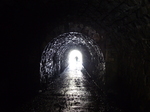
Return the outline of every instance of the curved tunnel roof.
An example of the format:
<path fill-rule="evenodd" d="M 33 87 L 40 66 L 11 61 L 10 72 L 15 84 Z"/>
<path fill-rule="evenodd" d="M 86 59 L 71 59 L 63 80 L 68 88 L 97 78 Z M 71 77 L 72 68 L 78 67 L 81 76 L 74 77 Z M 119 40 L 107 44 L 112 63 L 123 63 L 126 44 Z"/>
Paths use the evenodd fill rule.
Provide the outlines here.
<path fill-rule="evenodd" d="M 77 32 L 68 32 L 70 33 L 65 33 L 61 35 L 60 35 L 52 40 L 52 41 L 48 43 L 44 50 L 42 54 L 40 66 L 40 70 L 41 78 L 46 75 L 49 75 L 49 77 L 52 77 L 55 71 L 53 70 L 57 69 L 59 72 L 61 68 L 61 64 L 58 64 L 61 62 L 65 60 L 66 60 L 67 57 L 65 57 L 65 52 L 69 50 L 76 49 L 82 49 L 86 50 L 83 55 L 87 55 L 86 54 L 85 52 L 89 53 L 89 56 L 91 57 L 88 58 L 89 62 L 93 62 L 95 67 L 99 73 L 103 71 L 104 73 L 105 68 L 105 64 L 103 54 L 100 49 L 93 40 L 93 39 L 82 34 Z M 57 65 L 57 68 L 54 67 L 56 67 Z M 56 63 L 56 66 L 55 65 Z"/>

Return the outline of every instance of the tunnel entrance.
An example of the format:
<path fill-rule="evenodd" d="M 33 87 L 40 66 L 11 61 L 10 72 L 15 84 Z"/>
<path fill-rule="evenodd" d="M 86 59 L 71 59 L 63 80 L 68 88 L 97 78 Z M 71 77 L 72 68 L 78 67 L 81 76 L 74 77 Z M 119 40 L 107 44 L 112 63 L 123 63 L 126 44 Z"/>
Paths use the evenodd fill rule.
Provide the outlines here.
<path fill-rule="evenodd" d="M 73 69 L 77 67 L 80 68 L 83 66 L 94 78 L 99 80 L 104 76 L 105 66 L 104 57 L 99 47 L 92 38 L 86 36 L 86 35 L 76 32 L 68 32 L 70 33 L 65 33 L 55 38 L 46 45 L 45 49 L 44 49 L 41 57 L 40 68 L 40 80 L 41 84 L 46 84 L 50 83 L 53 79 L 54 77 L 59 76 L 60 72 L 61 73 L 69 66 Z"/>
<path fill-rule="evenodd" d="M 80 70 L 82 67 L 82 53 L 78 50 L 73 50 L 69 53 L 68 58 L 68 67 L 71 69 L 76 69 Z"/>

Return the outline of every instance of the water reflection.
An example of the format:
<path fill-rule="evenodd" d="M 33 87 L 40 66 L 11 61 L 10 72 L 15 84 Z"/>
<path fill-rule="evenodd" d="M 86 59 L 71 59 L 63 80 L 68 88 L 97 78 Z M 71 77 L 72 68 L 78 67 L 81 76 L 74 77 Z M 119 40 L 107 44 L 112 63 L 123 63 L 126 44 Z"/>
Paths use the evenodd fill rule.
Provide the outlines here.
<path fill-rule="evenodd" d="M 89 91 L 87 90 L 86 86 L 86 82 L 85 77 L 83 73 L 81 71 L 83 67 L 83 66 L 79 65 L 81 66 L 75 66 L 75 68 L 74 70 L 71 65 L 71 68 L 69 65 L 68 67 L 64 72 L 61 77 L 62 80 L 63 78 L 63 84 L 61 85 L 64 85 L 63 88 L 59 88 L 63 90 L 59 90 L 61 91 L 64 91 L 64 95 L 66 99 L 66 105 L 64 109 L 63 110 L 64 112 L 69 111 L 73 112 L 74 111 L 83 108 L 81 109 L 87 108 L 90 102 L 88 99 L 91 95 Z"/>

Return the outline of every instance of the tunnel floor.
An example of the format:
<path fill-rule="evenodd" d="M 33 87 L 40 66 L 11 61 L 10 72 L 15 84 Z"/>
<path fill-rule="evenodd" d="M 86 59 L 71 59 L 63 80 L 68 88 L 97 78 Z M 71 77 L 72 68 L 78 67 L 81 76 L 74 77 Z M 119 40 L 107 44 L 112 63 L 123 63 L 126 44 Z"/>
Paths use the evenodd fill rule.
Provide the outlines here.
<path fill-rule="evenodd" d="M 21 106 L 20 108 L 16 109 L 16 112 L 123 112 L 123 110 L 118 107 L 112 102 L 107 102 L 105 92 L 100 89 L 96 84 L 95 82 L 91 80 L 90 76 L 83 67 L 72 69 L 70 69 L 69 67 L 65 69 L 64 72 L 59 75 L 53 83 L 49 84 L 48 89 L 44 92 L 42 92 L 38 95 L 32 100 Z"/>

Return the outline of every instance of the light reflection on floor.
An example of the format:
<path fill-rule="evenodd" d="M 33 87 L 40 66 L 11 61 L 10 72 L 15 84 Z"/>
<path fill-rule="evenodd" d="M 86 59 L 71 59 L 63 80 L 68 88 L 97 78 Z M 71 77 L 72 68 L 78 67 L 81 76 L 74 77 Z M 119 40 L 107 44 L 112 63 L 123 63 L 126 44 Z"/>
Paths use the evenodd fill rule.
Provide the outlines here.
<path fill-rule="evenodd" d="M 61 74 L 61 77 L 63 80 L 64 87 L 67 83 L 68 86 L 64 88 L 61 89 L 65 89 L 62 91 L 66 91 L 65 93 L 66 99 L 66 103 L 67 105 L 65 109 L 63 110 L 64 112 L 67 111 L 75 110 L 75 108 L 81 108 L 79 107 L 85 108 L 83 107 L 87 108 L 89 101 L 88 102 L 88 97 L 91 96 L 90 92 L 88 92 L 85 86 L 85 82 L 84 84 L 85 78 L 82 72 L 81 73 L 82 67 L 83 66 L 76 66 L 76 68 L 75 66 L 73 70 L 72 66 L 70 69 L 69 67 L 65 70 L 63 74 Z"/>
<path fill-rule="evenodd" d="M 14 112 L 122 112 L 117 108 L 112 107 L 114 106 L 109 106 L 109 105 L 104 102 L 106 102 L 104 98 L 105 98 L 103 93 L 99 91 L 99 90 L 91 80 L 86 73 L 86 71 L 84 68 L 83 70 L 81 66 L 79 67 L 75 67 L 75 69 L 69 68 L 69 67 L 65 69 L 63 73 L 52 83 L 51 83 L 46 91 L 40 94 L 31 101 L 24 105 L 16 111 Z M 111 109 L 113 111 L 108 111 Z M 80 72 L 83 71 L 84 71 L 84 73 Z"/>

